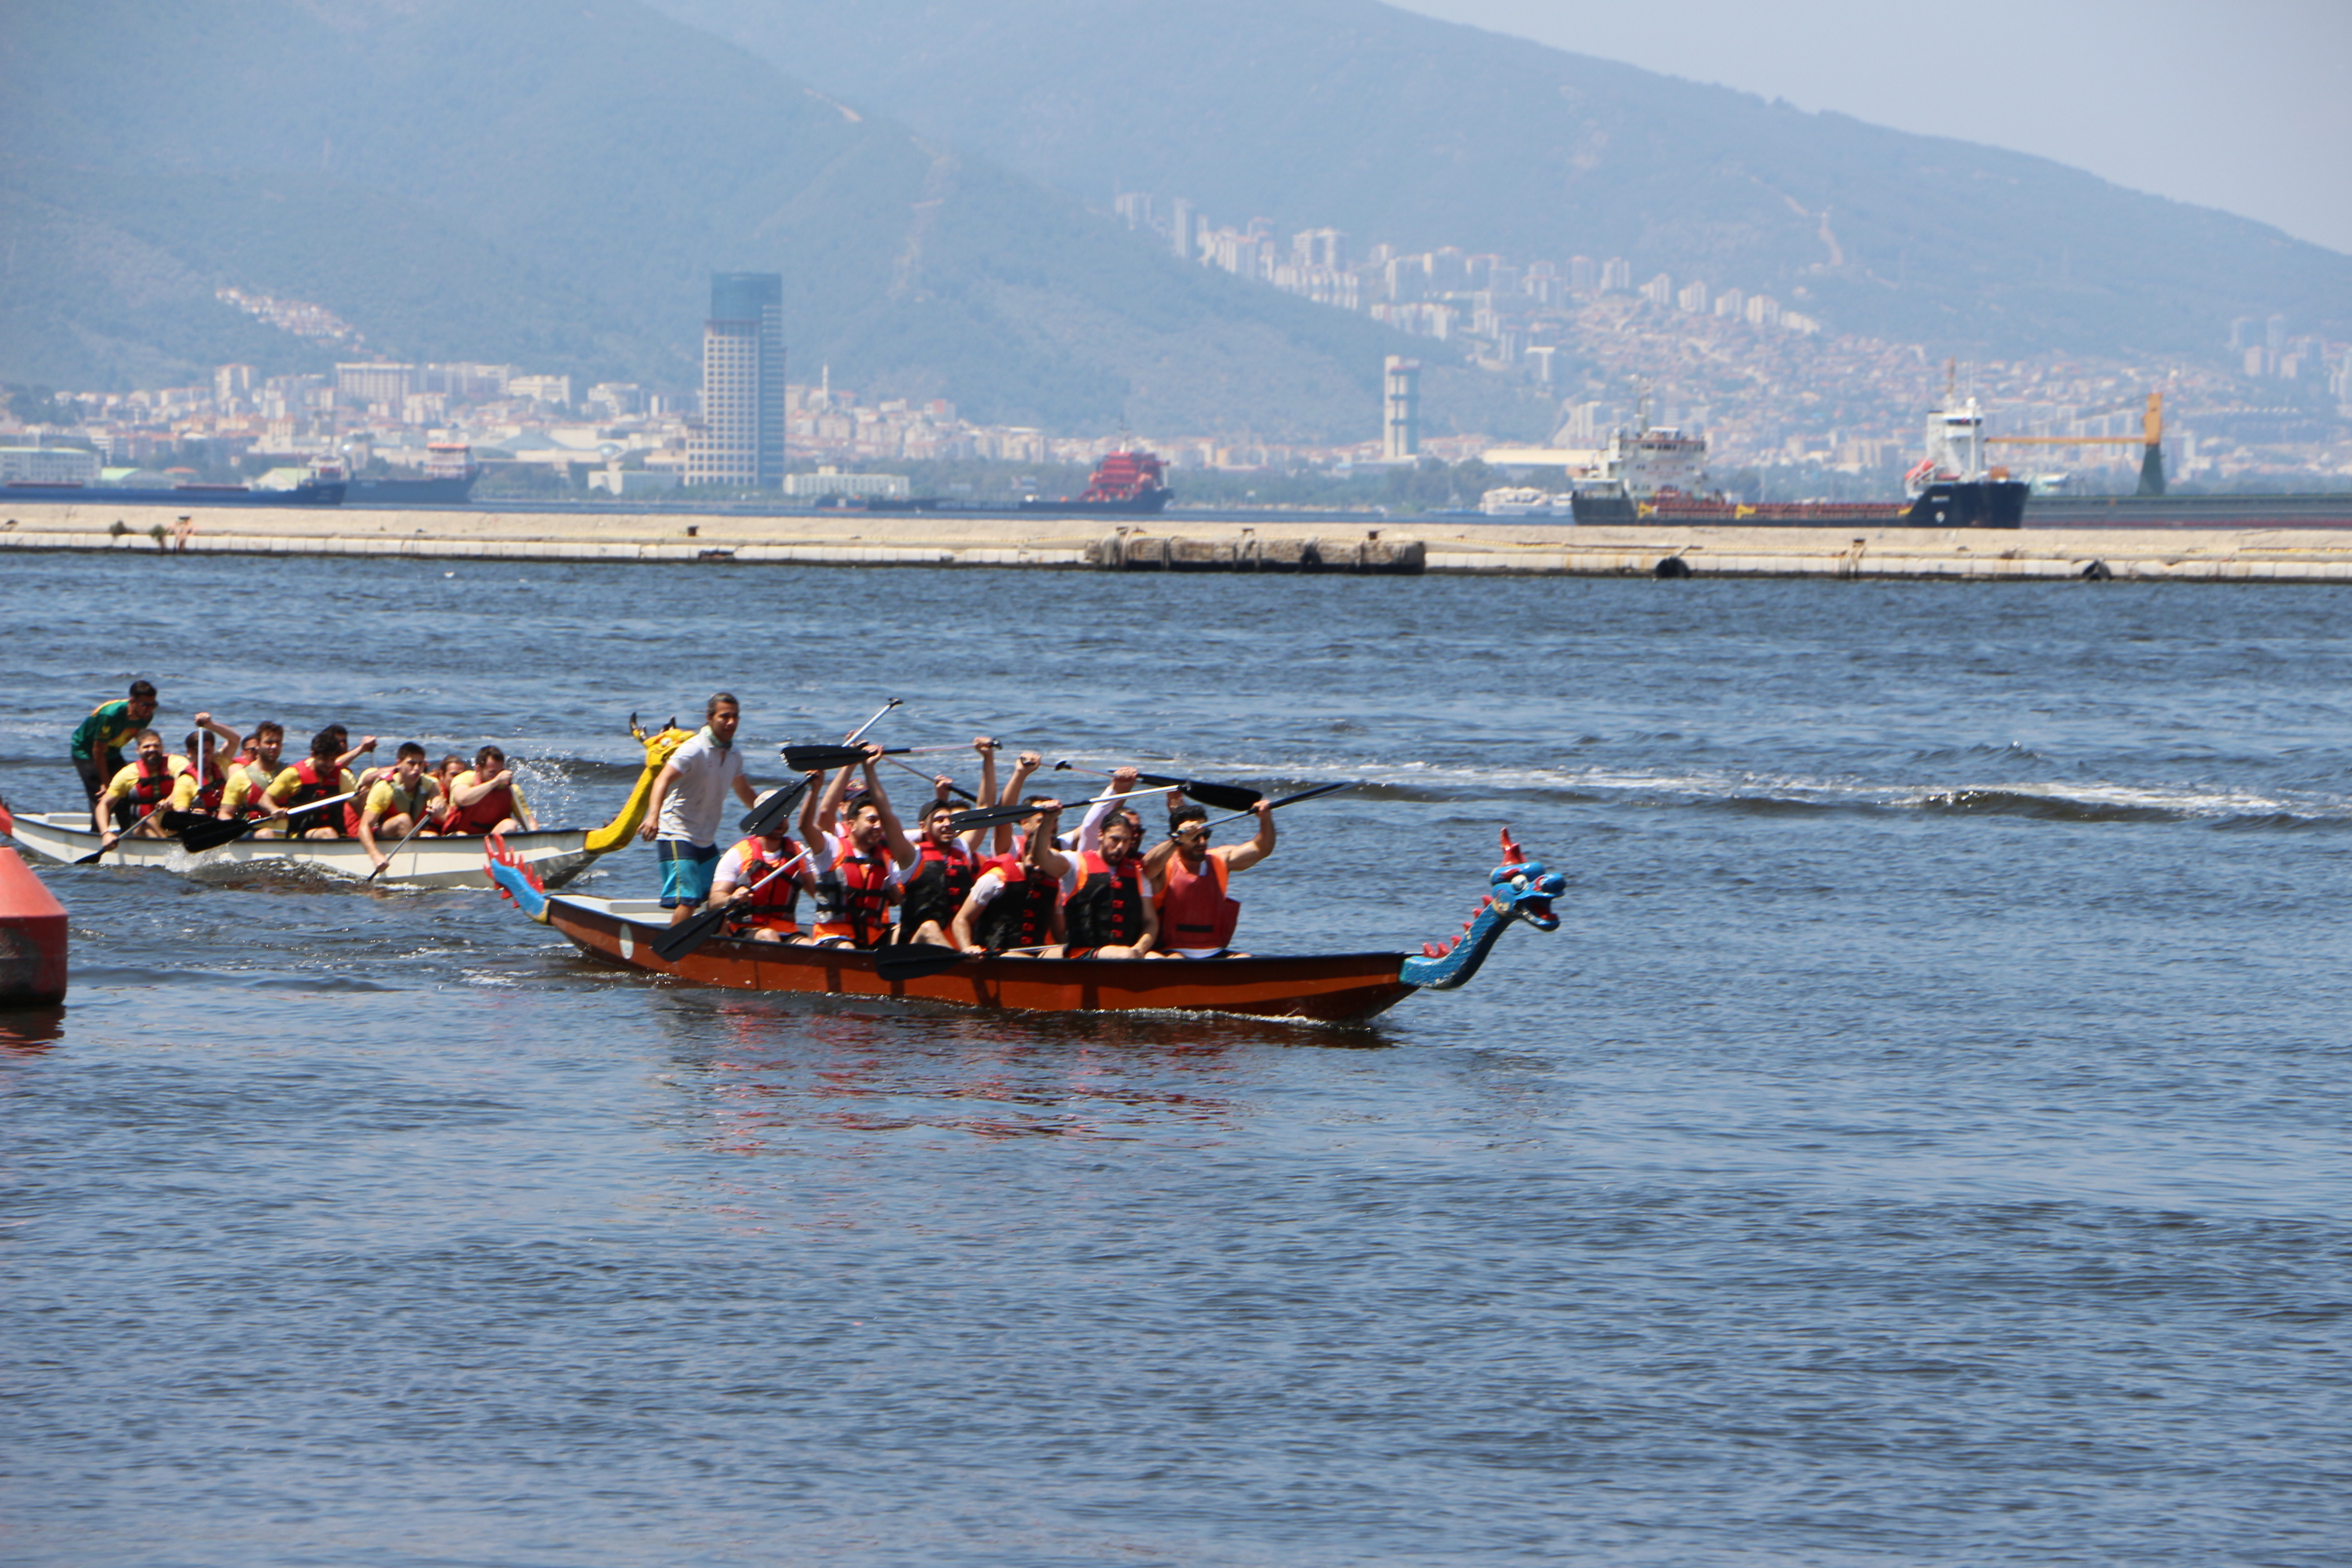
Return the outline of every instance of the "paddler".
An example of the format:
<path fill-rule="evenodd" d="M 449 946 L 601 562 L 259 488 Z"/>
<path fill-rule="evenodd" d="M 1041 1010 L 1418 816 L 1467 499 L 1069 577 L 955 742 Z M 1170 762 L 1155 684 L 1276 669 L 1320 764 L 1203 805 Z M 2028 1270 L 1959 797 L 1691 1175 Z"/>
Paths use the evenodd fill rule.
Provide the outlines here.
<path fill-rule="evenodd" d="M 198 728 L 186 735 L 184 753 L 198 786 L 191 809 L 206 816 L 217 812 L 227 785 L 227 772 L 223 757 L 235 758 L 240 755 L 245 741 L 234 731 L 214 721 L 209 712 L 198 712 L 193 721 Z M 205 746 L 206 739 L 217 739 L 218 746 Z"/>
<path fill-rule="evenodd" d="M 377 872 L 388 867 L 391 857 L 379 844 L 379 837 L 389 838 L 395 847 L 414 831 L 432 832 L 429 820 L 438 802 L 438 785 L 425 772 L 427 754 L 423 745 L 413 742 L 399 746 L 393 767 L 379 771 L 374 780 L 364 788 L 362 802 L 346 803 L 346 833 L 359 839 Z"/>
<path fill-rule="evenodd" d="M 719 858 L 714 875 L 709 902 L 735 906 L 734 924 L 742 933 L 756 942 L 806 944 L 813 939 L 803 932 L 797 919 L 799 896 L 805 890 L 814 898 L 817 893 L 816 875 L 803 844 L 787 835 L 780 822 L 772 832 L 745 837 Z"/>
<path fill-rule="evenodd" d="M 106 831 L 97 814 L 100 799 L 125 764 L 121 748 L 149 724 L 157 710 L 158 696 L 155 686 L 140 679 L 131 683 L 126 698 L 100 704 L 72 731 L 68 753 L 84 785 L 94 827 Z"/>
<path fill-rule="evenodd" d="M 263 794 L 262 802 L 272 818 L 286 819 L 297 808 L 355 792 L 356 781 L 344 765 L 346 734 L 340 726 L 331 726 L 313 736 L 306 761 L 281 771 Z M 290 830 L 293 837 L 307 839 L 335 839 L 344 837 L 341 814 L 331 811 L 310 811 L 283 828 L 276 825 L 257 830 L 257 837 L 279 837 Z M 373 747 L 374 737 L 367 737 L 367 746 Z"/>
<path fill-rule="evenodd" d="M 1034 950 L 1037 956 L 1060 957 L 1066 932 L 1062 900 L 1063 881 L 1071 872 L 1071 864 L 1055 845 L 1060 801 L 1049 796 L 1032 796 L 1027 803 L 1036 813 L 1022 822 L 1023 841 L 1020 852 L 995 857 L 974 884 L 953 922 L 954 943 L 968 952 L 1000 952 L 1015 949 Z"/>
<path fill-rule="evenodd" d="M 118 842 L 125 831 L 146 839 L 170 837 L 162 820 L 167 812 L 186 811 L 196 796 L 198 786 L 194 773 L 184 759 L 169 752 L 162 737 L 151 729 L 136 733 L 134 760 L 118 771 L 98 800 L 94 820 L 104 847 Z M 122 814 L 123 828 L 119 831 L 113 825 L 118 810 Z"/>
<path fill-rule="evenodd" d="M 450 835 L 486 836 L 520 830 L 536 831 L 536 822 L 521 795 L 502 750 L 492 743 L 479 748 L 472 769 L 458 774 L 449 786 L 449 809 L 444 816 L 441 832 Z"/>
<path fill-rule="evenodd" d="M 815 941 L 823 944 L 874 949 L 887 944 L 892 937 L 891 906 L 898 899 L 903 866 L 913 863 L 914 852 L 891 808 L 875 766 L 884 749 L 869 742 L 862 764 L 844 765 L 831 782 L 814 816 L 817 864 Z M 862 767 L 864 786 L 854 797 L 849 794 L 851 774 Z"/>
<path fill-rule="evenodd" d="M 656 776 L 639 835 L 655 843 L 663 875 L 661 906 L 672 911 L 672 923 L 686 919 L 709 898 L 719 854 L 716 842 L 730 788 L 748 808 L 757 800 L 732 744 L 741 718 L 739 701 L 731 693 L 719 692 L 708 699 L 705 727 L 676 751 Z"/>
<path fill-rule="evenodd" d="M 919 837 L 909 845 L 909 857 L 900 861 L 902 893 L 899 919 L 900 941 L 952 945 L 950 928 L 985 864 L 979 847 L 987 828 L 976 828 L 959 834 L 952 826 L 952 817 L 964 807 L 947 795 L 953 781 L 941 774 L 936 782 L 940 795 L 919 813 Z M 977 800 L 987 803 L 995 795 L 995 741 L 982 735 L 972 742 L 981 762 L 981 789 Z"/>
<path fill-rule="evenodd" d="M 275 721 L 263 721 L 246 741 L 238 759 L 228 767 L 216 816 L 226 821 L 264 816 L 263 795 L 280 772 L 285 732 L 282 724 Z"/>
<path fill-rule="evenodd" d="M 1272 803 L 1261 799 L 1254 808 L 1259 823 L 1255 837 L 1247 843 L 1211 847 L 1205 809 L 1171 791 L 1169 840 L 1150 850 L 1143 869 L 1160 885 L 1157 898 L 1161 956 L 1194 959 L 1244 955 L 1230 949 L 1240 906 L 1227 892 L 1230 875 L 1258 864 L 1273 852 L 1276 837 Z"/>
<path fill-rule="evenodd" d="M 1159 921 L 1153 880 L 1144 873 L 1139 854 L 1139 834 L 1129 812 L 1111 812 L 1099 826 L 1096 844 L 1068 857 L 1071 869 L 1064 892 L 1063 910 L 1067 956 L 1075 958 L 1132 959 L 1150 956 L 1159 936 Z"/>

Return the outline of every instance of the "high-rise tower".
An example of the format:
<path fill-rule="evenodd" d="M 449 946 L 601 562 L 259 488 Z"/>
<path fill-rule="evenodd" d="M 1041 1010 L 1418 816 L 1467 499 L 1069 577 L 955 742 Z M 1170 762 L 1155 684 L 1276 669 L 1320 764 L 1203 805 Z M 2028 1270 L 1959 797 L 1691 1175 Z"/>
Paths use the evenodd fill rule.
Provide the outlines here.
<path fill-rule="evenodd" d="M 688 445 L 688 483 L 772 489 L 782 483 L 785 454 L 785 359 L 782 326 L 782 278 L 775 273 L 713 274 L 710 315 L 704 327 L 700 422 Z"/>
<path fill-rule="evenodd" d="M 1408 462 L 1417 458 L 1420 449 L 1420 424 L 1418 405 L 1418 381 L 1421 365 L 1417 360 L 1391 355 L 1385 361 L 1384 387 L 1383 459 L 1390 462 Z"/>

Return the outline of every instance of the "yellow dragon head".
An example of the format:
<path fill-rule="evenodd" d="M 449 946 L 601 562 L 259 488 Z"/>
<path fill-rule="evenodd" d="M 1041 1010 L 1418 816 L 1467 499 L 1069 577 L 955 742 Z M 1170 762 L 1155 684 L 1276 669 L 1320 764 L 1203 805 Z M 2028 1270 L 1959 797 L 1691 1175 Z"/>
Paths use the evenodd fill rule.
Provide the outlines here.
<path fill-rule="evenodd" d="M 642 825 L 655 780 L 673 754 L 696 732 L 677 728 L 674 719 L 659 731 L 649 735 L 632 713 L 629 732 L 645 746 L 645 764 L 619 814 L 610 823 L 588 835 L 585 847 L 592 854 L 605 854 L 626 844 Z"/>

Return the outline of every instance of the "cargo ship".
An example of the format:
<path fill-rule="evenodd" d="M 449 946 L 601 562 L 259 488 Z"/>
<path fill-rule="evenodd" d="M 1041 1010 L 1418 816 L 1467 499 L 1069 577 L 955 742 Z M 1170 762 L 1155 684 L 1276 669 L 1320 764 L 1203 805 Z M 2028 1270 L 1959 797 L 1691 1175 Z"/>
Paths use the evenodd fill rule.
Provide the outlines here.
<path fill-rule="evenodd" d="M 479 466 L 471 461 L 469 447 L 462 443 L 428 443 L 422 478 L 356 478 L 347 480 L 347 500 L 353 505 L 391 506 L 461 506 L 469 503 L 471 490 L 482 473 Z"/>
<path fill-rule="evenodd" d="M 1906 477 L 1906 497 L 1900 500 L 1853 502 L 1804 501 L 1748 503 L 1698 492 L 1706 458 L 1705 437 L 1685 436 L 1675 427 L 1651 428 L 1644 416 L 1638 428 L 1613 433 L 1599 481 L 1571 490 L 1571 513 L 1578 524 L 1628 524 L 1646 521 L 1683 525 L 1805 526 L 1897 526 L 2017 529 L 2023 524 L 2029 486 L 1987 468 L 1983 412 L 1973 396 L 1961 403 L 1948 397 L 1927 414 L 1927 455 Z"/>
<path fill-rule="evenodd" d="M 345 500 L 346 485 L 342 482 L 312 479 L 288 489 L 267 489 L 243 485 L 188 483 L 164 487 L 123 487 L 100 484 L 9 481 L 0 491 L 6 499 L 65 504 L 272 507 L 340 507 Z"/>
<path fill-rule="evenodd" d="M 1107 454 L 1091 475 L 1088 488 L 1080 498 L 1052 500 L 1026 498 L 1020 502 L 1017 510 L 1025 513 L 1083 514 L 1158 514 L 1173 500 L 1173 492 L 1165 482 L 1163 463 L 1152 452 L 1137 449 L 1120 449 Z"/>

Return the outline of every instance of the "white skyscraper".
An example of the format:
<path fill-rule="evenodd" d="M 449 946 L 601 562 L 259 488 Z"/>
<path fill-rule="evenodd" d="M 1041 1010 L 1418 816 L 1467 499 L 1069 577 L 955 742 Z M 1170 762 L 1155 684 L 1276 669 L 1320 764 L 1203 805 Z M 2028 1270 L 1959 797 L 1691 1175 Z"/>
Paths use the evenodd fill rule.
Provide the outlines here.
<path fill-rule="evenodd" d="M 785 357 L 782 330 L 782 278 L 775 274 L 714 274 L 710 318 L 706 321 L 703 351 L 701 417 L 688 442 L 688 484 L 772 489 L 782 483 L 785 454 Z"/>

